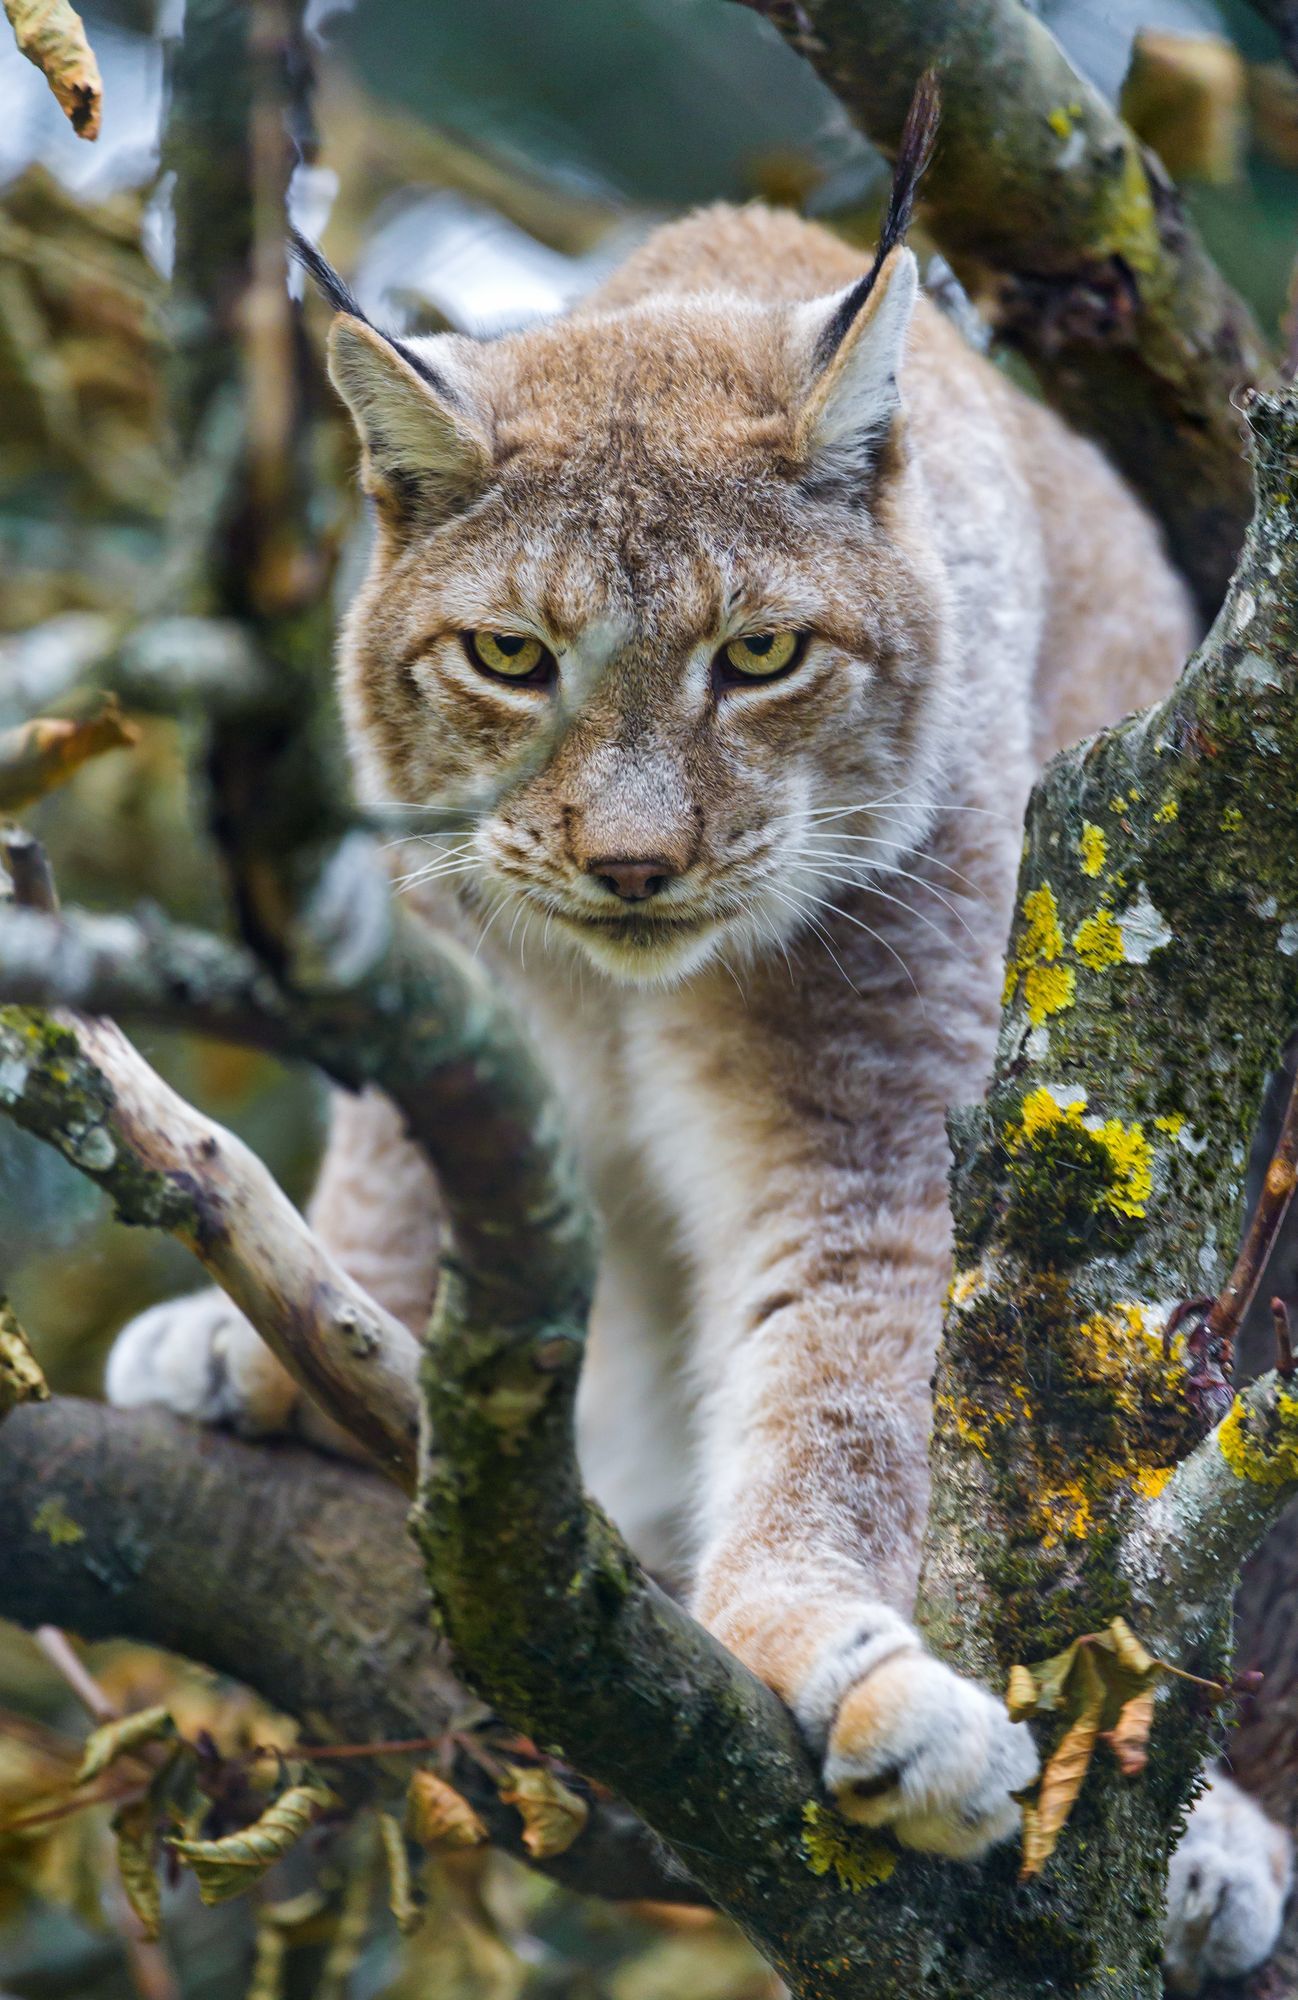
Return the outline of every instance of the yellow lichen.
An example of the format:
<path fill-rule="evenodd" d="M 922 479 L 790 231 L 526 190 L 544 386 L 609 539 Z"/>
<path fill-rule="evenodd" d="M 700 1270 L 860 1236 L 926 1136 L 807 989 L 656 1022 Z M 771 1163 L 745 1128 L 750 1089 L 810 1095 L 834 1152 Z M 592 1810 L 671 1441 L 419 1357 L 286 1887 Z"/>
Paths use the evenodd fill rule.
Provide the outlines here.
<path fill-rule="evenodd" d="M 1107 858 L 1107 841 L 1102 829 L 1093 822 L 1084 820 L 1079 845 L 1082 873 L 1092 878 L 1100 876 Z"/>
<path fill-rule="evenodd" d="M 1164 1489 L 1172 1477 L 1174 1468 L 1170 1466 L 1138 1468 L 1132 1475 L 1131 1482 L 1134 1493 L 1140 1498 L 1149 1499 L 1157 1497 Z"/>
<path fill-rule="evenodd" d="M 1057 1546 L 1064 1538 L 1083 1541 L 1094 1523 L 1090 1499 L 1080 1480 L 1074 1479 L 1055 1489 L 1043 1492 L 1037 1504 L 1040 1520 L 1042 1546 L 1047 1549 Z"/>
<path fill-rule="evenodd" d="M 1065 945 L 1052 885 L 1045 881 L 1024 898 L 1022 927 L 1016 949 L 1007 965 L 1002 1004 L 1010 1004 L 1022 978 L 1023 996 L 1032 1026 L 1039 1026 L 1051 1015 L 1062 1011 L 1073 1004 L 1076 978 L 1071 969 L 1058 964 Z"/>
<path fill-rule="evenodd" d="M 1061 138 L 1065 139 L 1070 136 L 1072 129 L 1072 120 L 1066 107 L 1062 106 L 1053 107 L 1047 115 L 1047 121 L 1052 131 Z"/>
<path fill-rule="evenodd" d="M 808 1867 L 814 1875 L 824 1876 L 832 1869 L 842 1890 L 852 1892 L 881 1885 L 895 1872 L 897 1856 L 893 1849 L 845 1821 L 819 1802 L 810 1801 L 803 1808 L 802 1851 Z"/>
<path fill-rule="evenodd" d="M 957 1308 L 967 1304 L 983 1286 L 984 1276 L 981 1266 L 975 1265 L 955 1274 L 948 1291 L 948 1305 Z"/>
<path fill-rule="evenodd" d="M 1248 1425 L 1248 1404 L 1238 1397 L 1219 1428 L 1218 1441 L 1223 1458 L 1237 1477 L 1267 1487 L 1284 1485 L 1298 1479 L 1298 1397 L 1279 1393 L 1276 1408 L 1278 1435 L 1271 1439 L 1260 1437 Z"/>
<path fill-rule="evenodd" d="M 1181 1113 L 1155 1116 L 1154 1122 L 1155 1128 L 1173 1138 L 1177 1137 L 1184 1128 L 1186 1121 Z"/>
<path fill-rule="evenodd" d="M 1118 1119 L 1108 1119 L 1097 1128 L 1094 1135 L 1106 1149 L 1113 1164 L 1114 1182 L 1105 1197 L 1106 1204 L 1117 1213 L 1133 1218 L 1144 1217 L 1146 1203 L 1152 1191 L 1152 1149 L 1140 1123 L 1124 1126 Z"/>
<path fill-rule="evenodd" d="M 1076 978 L 1071 968 L 1059 965 L 1030 966 L 1024 974 L 1023 992 L 1029 1020 L 1032 1026 L 1041 1026 L 1047 1018 L 1072 1006 L 1075 1000 Z"/>
<path fill-rule="evenodd" d="M 1233 834 L 1238 832 L 1242 829 L 1244 822 L 1242 810 L 1237 806 L 1231 805 L 1223 810 L 1220 822 L 1221 830 L 1228 834 Z"/>
<path fill-rule="evenodd" d="M 1179 803 L 1175 797 L 1169 796 L 1159 805 L 1153 816 L 1155 823 L 1166 824 L 1176 820 L 1179 814 Z"/>
<path fill-rule="evenodd" d="M 1162 1370 L 1163 1354 L 1161 1333 L 1147 1325 L 1145 1310 L 1138 1304 L 1121 1302 L 1106 1311 L 1094 1313 L 1083 1322 L 1079 1330 L 1078 1367 L 1085 1380 L 1105 1384 L 1117 1408 L 1133 1415 L 1141 1405 L 1152 1371 Z"/>
<path fill-rule="evenodd" d="M 1124 960 L 1125 954 L 1122 932 L 1110 910 L 1100 909 L 1079 924 L 1073 935 L 1072 943 L 1080 959 L 1091 970 L 1099 971 Z"/>
<path fill-rule="evenodd" d="M 1145 1204 L 1152 1191 L 1152 1147 L 1139 1122 L 1127 1126 L 1115 1118 L 1093 1123 L 1084 1117 L 1084 1100 L 1078 1099 L 1062 1107 L 1049 1090 L 1042 1087 L 1030 1092 L 1023 1102 L 1019 1122 L 1006 1128 L 1006 1138 L 1012 1152 L 1020 1152 L 1027 1145 L 1041 1145 L 1052 1131 L 1064 1126 L 1088 1133 L 1106 1153 L 1112 1176 L 1100 1199 L 1113 1213 L 1135 1219 L 1145 1215 Z"/>

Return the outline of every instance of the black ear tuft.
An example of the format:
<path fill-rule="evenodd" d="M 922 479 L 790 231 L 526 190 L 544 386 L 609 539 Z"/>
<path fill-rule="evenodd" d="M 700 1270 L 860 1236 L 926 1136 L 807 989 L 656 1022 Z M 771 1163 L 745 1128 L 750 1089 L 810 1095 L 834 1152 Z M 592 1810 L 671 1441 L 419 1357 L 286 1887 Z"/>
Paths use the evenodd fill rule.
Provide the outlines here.
<path fill-rule="evenodd" d="M 290 255 L 313 281 L 323 297 L 334 311 L 347 314 L 369 324 L 368 319 L 350 288 L 317 248 L 298 230 L 290 225 L 288 238 Z"/>
<path fill-rule="evenodd" d="M 290 254 L 314 282 L 327 303 L 335 312 L 353 317 L 377 334 L 425 381 L 441 395 L 453 402 L 458 400 L 426 362 L 399 338 L 374 325 L 347 284 L 318 249 L 299 231 L 290 224 L 288 238 Z"/>
<path fill-rule="evenodd" d="M 906 238 L 917 190 L 934 152 L 941 115 L 941 92 L 936 71 L 932 67 L 924 72 L 917 83 L 905 120 L 899 144 L 887 209 L 872 265 L 866 275 L 849 292 L 820 334 L 814 359 L 819 368 L 828 364 L 871 294 L 887 256 Z"/>

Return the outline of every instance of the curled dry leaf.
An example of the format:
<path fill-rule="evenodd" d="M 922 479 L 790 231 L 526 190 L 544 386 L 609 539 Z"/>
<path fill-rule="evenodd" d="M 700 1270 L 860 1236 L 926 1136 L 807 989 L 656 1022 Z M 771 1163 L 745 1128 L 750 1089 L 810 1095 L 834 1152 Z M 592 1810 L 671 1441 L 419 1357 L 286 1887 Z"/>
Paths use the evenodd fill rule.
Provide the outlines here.
<path fill-rule="evenodd" d="M 412 1838 L 424 1847 L 461 1849 L 483 1844 L 488 1838 L 488 1829 L 469 1802 L 451 1785 L 432 1770 L 420 1769 L 411 1777 L 407 1802 L 407 1827 Z"/>
<path fill-rule="evenodd" d="M 115 749 L 133 746 L 139 739 L 139 731 L 122 714 L 114 699 L 109 698 L 95 714 L 81 719 L 37 718 L 21 726 L 0 732 L 0 811 L 15 811 L 27 806 L 67 780 L 85 762 Z"/>
<path fill-rule="evenodd" d="M 409 1935 L 419 1928 L 423 1913 L 414 1899 L 406 1840 L 401 1826 L 393 1815 L 381 1812 L 378 1816 L 379 1829 L 387 1872 L 389 1891 L 389 1906 L 402 1935 Z"/>
<path fill-rule="evenodd" d="M 161 1891 L 154 1863 L 155 1834 L 152 1808 L 147 1800 L 121 1809 L 113 1821 L 119 1874 L 127 1900 L 140 1923 L 145 1939 L 152 1941 L 158 1939 L 161 1922 Z"/>
<path fill-rule="evenodd" d="M 1153 1715 L 1156 1683 L 1167 1670 L 1143 1645 L 1120 1617 L 1102 1632 L 1081 1637 L 1062 1653 L 1032 1668 L 1016 1664 L 1011 1673 L 1006 1702 L 1015 1721 L 1062 1712 L 1068 1723 L 1036 1786 L 1023 1799 L 1023 1852 L 1021 1878 L 1025 1880 L 1038 1873 L 1052 1853 L 1084 1781 L 1097 1740 L 1109 1744 L 1125 1776 L 1133 1776 L 1143 1768 Z"/>
<path fill-rule="evenodd" d="M 1104 1703 L 1104 1685 L 1088 1652 L 1081 1652 L 1075 1676 L 1078 1685 L 1075 1697 L 1080 1709 L 1043 1769 L 1034 1800 L 1023 1806 L 1023 1844 L 1020 1880 L 1027 1880 L 1038 1873 L 1055 1848 L 1060 1833 L 1071 1812 L 1088 1769 L 1098 1734 Z"/>
<path fill-rule="evenodd" d="M 175 1724 L 167 1707 L 159 1705 L 134 1712 L 118 1721 L 106 1724 L 92 1732 L 86 1742 L 76 1782 L 84 1784 L 97 1777 L 119 1758 L 152 1743 L 175 1738 Z"/>
<path fill-rule="evenodd" d="M 168 1844 L 177 1857 L 193 1870 L 203 1903 L 211 1905 L 236 1897 L 261 1879 L 308 1829 L 319 1812 L 335 1803 L 334 1794 L 321 1784 L 303 1783 L 288 1787 L 267 1809 L 257 1821 L 235 1833 L 214 1840 L 172 1839 Z"/>
<path fill-rule="evenodd" d="M 25 1333 L 6 1302 L 0 1298 L 0 1420 L 19 1404 L 48 1400 L 50 1392 L 42 1372 L 31 1351 Z"/>
<path fill-rule="evenodd" d="M 103 91 L 97 63 L 87 39 L 83 22 L 67 0 L 4 0 L 5 10 L 14 31 L 19 50 L 44 73 L 54 95 L 78 135 L 91 142 L 99 136 Z"/>
<path fill-rule="evenodd" d="M 582 1832 L 589 1816 L 589 1806 L 546 1769 L 511 1766 L 507 1768 L 507 1782 L 500 1786 L 500 1798 L 518 1810 L 524 1822 L 523 1843 L 534 1858 L 545 1858 L 565 1852 Z"/>
<path fill-rule="evenodd" d="M 1138 1775 L 1148 1762 L 1148 1743 L 1154 1717 L 1155 1695 L 1152 1688 L 1131 1698 L 1122 1708 L 1114 1727 L 1104 1733 L 1104 1739 L 1113 1753 L 1124 1776 L 1131 1777 Z"/>

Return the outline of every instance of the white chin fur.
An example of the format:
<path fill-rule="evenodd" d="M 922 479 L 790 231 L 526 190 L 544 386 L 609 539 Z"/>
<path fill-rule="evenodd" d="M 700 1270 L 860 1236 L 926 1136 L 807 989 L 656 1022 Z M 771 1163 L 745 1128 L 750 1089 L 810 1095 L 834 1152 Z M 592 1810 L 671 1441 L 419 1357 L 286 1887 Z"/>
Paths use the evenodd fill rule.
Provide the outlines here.
<path fill-rule="evenodd" d="M 715 956 L 723 932 L 712 928 L 689 933 L 681 937 L 636 943 L 608 931 L 564 926 L 564 936 L 605 975 L 624 985 L 655 987 L 678 984 Z"/>

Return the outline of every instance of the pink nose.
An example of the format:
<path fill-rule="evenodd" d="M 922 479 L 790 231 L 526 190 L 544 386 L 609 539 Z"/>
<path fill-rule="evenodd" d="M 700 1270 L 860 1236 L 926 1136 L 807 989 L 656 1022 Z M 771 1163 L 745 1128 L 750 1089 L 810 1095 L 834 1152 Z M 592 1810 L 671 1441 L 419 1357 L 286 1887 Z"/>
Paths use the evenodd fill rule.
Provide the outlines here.
<path fill-rule="evenodd" d="M 649 899 L 666 888 L 679 872 L 671 863 L 661 856 L 637 857 L 599 857 L 588 863 L 586 872 L 597 880 L 605 889 L 623 900 L 635 902 Z"/>

